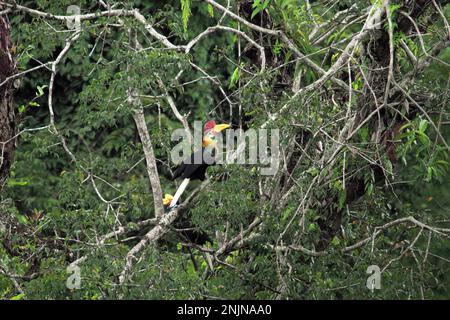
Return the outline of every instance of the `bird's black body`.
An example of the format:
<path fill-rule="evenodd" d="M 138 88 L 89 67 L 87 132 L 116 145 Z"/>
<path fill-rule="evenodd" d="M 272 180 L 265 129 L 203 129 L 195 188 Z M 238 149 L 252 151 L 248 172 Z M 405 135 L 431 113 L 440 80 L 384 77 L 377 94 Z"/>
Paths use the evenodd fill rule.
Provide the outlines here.
<path fill-rule="evenodd" d="M 204 181 L 206 177 L 206 171 L 209 166 L 215 164 L 214 161 L 205 162 L 200 156 L 204 155 L 205 148 L 192 153 L 190 157 L 182 162 L 176 169 L 173 174 L 172 180 L 179 178 L 183 179 L 198 180 Z M 175 226 L 180 229 L 184 229 L 178 233 L 183 239 L 199 245 L 203 245 L 207 242 L 212 242 L 211 238 L 203 231 L 195 227 L 195 226 L 187 217 L 181 217 L 176 221 Z M 196 159 L 202 159 L 201 163 L 197 164 L 193 161 Z"/>
<path fill-rule="evenodd" d="M 179 178 L 184 179 L 188 178 L 192 180 L 199 180 L 203 181 L 206 177 L 206 171 L 208 167 L 215 164 L 214 161 L 209 161 L 207 162 L 203 160 L 206 154 L 205 149 L 206 148 L 202 148 L 202 149 L 195 152 L 189 157 L 189 161 L 185 160 L 178 166 L 173 174 L 172 180 Z M 195 163 L 195 159 L 202 159 L 202 162 L 197 164 Z M 214 151 L 212 155 L 214 158 Z"/>

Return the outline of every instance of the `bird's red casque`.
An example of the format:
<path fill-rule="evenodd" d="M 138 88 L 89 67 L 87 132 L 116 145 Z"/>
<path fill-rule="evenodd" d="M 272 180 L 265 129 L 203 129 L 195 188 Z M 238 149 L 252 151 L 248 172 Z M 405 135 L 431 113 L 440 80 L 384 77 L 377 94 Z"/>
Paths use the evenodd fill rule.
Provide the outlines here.
<path fill-rule="evenodd" d="M 208 133 L 209 131 L 213 130 L 216 125 L 216 122 L 214 120 L 210 120 L 205 123 L 204 130 L 204 134 Z"/>

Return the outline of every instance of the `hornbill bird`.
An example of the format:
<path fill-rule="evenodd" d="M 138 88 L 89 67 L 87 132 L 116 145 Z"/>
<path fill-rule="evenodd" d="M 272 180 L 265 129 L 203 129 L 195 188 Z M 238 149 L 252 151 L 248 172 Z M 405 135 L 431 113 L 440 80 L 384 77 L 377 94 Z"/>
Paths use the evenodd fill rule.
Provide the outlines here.
<path fill-rule="evenodd" d="M 217 137 L 220 132 L 230 127 L 228 124 L 216 124 L 213 120 L 206 122 L 204 129 L 204 135 L 202 141 L 202 148 L 194 152 L 178 166 L 173 174 L 172 180 L 179 178 L 184 179 L 173 197 L 170 195 L 166 195 L 164 199 L 165 204 L 170 201 L 168 208 L 172 208 L 176 205 L 178 200 L 186 188 L 190 180 L 199 180 L 203 181 L 206 177 L 206 171 L 208 167 L 215 164 L 214 158 L 216 151 Z M 208 148 L 211 153 L 212 158 L 206 158 L 206 151 Z"/>

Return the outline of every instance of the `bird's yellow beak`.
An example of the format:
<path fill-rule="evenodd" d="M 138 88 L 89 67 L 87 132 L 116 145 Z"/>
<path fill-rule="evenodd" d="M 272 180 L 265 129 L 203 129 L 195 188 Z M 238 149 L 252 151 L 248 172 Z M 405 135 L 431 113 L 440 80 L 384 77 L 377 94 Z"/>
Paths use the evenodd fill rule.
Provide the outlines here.
<path fill-rule="evenodd" d="M 163 201 L 163 205 L 166 206 L 170 205 L 171 202 L 173 198 L 173 196 L 169 194 L 165 194 Z"/>
<path fill-rule="evenodd" d="M 213 131 L 214 129 L 214 132 L 218 133 L 230 127 L 230 125 L 228 124 L 217 124 L 219 125 L 215 125 Z"/>

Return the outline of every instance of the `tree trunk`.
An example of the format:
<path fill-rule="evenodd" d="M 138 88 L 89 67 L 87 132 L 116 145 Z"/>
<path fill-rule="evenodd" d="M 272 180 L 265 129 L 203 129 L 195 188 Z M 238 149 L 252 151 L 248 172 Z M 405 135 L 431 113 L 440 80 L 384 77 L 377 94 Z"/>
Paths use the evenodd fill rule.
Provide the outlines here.
<path fill-rule="evenodd" d="M 0 191 L 4 184 L 11 165 L 15 146 L 15 141 L 14 137 L 15 133 L 15 118 L 12 100 L 12 90 L 13 90 L 11 81 L 9 81 L 0 87 Z M 15 64 L 11 52 L 12 45 L 10 35 L 10 25 L 7 16 L 0 16 L 0 83 L 13 74 L 15 70 Z"/>

